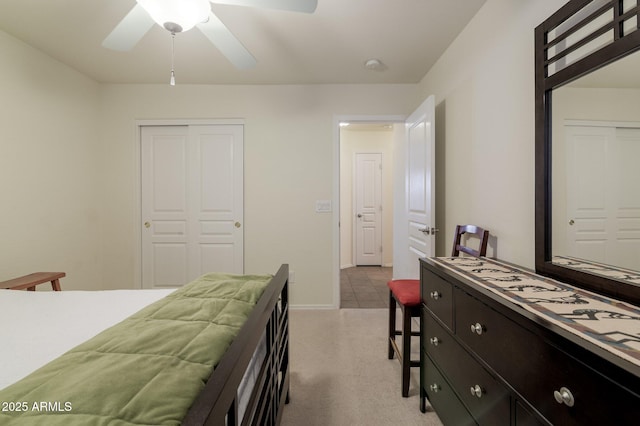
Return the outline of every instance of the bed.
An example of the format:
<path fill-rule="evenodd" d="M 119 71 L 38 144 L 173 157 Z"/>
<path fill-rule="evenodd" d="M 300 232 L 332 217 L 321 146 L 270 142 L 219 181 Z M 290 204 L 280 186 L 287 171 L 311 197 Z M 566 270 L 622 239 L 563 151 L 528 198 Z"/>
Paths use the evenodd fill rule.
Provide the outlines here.
<path fill-rule="evenodd" d="M 211 288 L 229 293 L 226 281 L 210 284 L 192 283 L 178 290 L 139 290 L 100 292 L 35 292 L 0 290 L 0 319 L 3 323 L 0 382 L 0 424 L 104 424 L 262 425 L 278 425 L 289 394 L 288 265 L 282 265 L 273 277 L 235 276 L 229 279 L 240 280 L 232 302 L 220 302 L 218 292 L 212 298 Z M 215 319 L 225 318 L 221 327 L 202 326 L 202 330 L 192 327 L 209 322 L 200 318 L 214 308 L 220 310 Z M 209 341 L 214 334 L 222 336 L 229 344 L 209 348 L 192 342 Z M 87 340 L 95 332 L 84 318 L 98 318 L 98 328 L 105 330 Z M 64 295 L 66 301 L 57 309 L 48 300 Z M 159 340 L 148 340 L 149 331 L 155 327 L 161 331 Z M 118 306 L 118 315 L 106 312 L 114 303 Z M 97 406 L 95 415 L 87 409 L 89 400 Z M 132 340 L 138 341 L 142 349 L 130 350 Z M 23 308 L 11 312 L 5 305 L 9 303 Z M 17 369 L 6 358 L 20 358 Z M 15 300 L 35 296 L 33 304 Z M 22 321 L 40 314 L 41 321 Z M 196 337 L 181 343 L 182 337 L 190 334 Z M 131 382 L 137 391 L 128 397 Z M 229 308 L 232 304 L 240 306 L 239 313 Z M 149 382 L 136 382 L 138 374 Z M 156 421 L 149 418 L 157 413 L 161 414 Z M 237 334 L 230 336 L 232 328 L 238 329 Z M 178 346 L 178 354 L 170 345 Z M 64 395 L 73 395 L 73 401 Z"/>

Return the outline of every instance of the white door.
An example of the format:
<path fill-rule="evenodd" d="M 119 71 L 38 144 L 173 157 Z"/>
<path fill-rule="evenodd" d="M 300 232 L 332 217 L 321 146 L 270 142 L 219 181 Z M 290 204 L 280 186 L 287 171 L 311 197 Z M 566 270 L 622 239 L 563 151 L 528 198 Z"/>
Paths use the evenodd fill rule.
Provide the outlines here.
<path fill-rule="evenodd" d="M 615 138 L 615 129 L 604 127 L 571 127 L 566 127 L 567 159 L 567 217 L 566 222 L 568 255 L 580 258 L 603 262 L 605 261 L 607 234 L 607 199 L 606 166 L 607 150 Z"/>
<path fill-rule="evenodd" d="M 239 125 L 192 125 L 188 126 L 157 126 L 141 127 L 141 175 L 142 253 L 142 278 L 143 288 L 169 287 L 180 286 L 207 272 L 243 273 L 243 127 Z"/>
<path fill-rule="evenodd" d="M 640 173 L 637 162 L 640 157 L 640 128 L 616 128 L 616 148 L 610 166 L 615 171 L 611 191 L 613 196 L 615 209 L 612 216 L 615 235 L 613 248 L 606 263 L 618 265 L 631 269 L 637 270 L 640 263 Z"/>
<path fill-rule="evenodd" d="M 407 278 L 419 278 L 419 258 L 434 256 L 435 252 L 435 194 L 435 97 L 430 95 L 406 121 L 405 125 L 406 129 L 407 168 L 406 185 L 407 222 L 408 231 L 407 252 Z"/>
<path fill-rule="evenodd" d="M 637 269 L 640 259 L 640 190 L 636 161 L 640 154 L 640 129 L 633 128 L 600 127 L 592 126 L 566 126 L 567 158 L 567 249 L 570 256 Z"/>
<path fill-rule="evenodd" d="M 381 223 L 382 209 L 382 153 L 356 153 L 355 180 L 355 239 L 356 265 L 360 266 L 369 265 L 382 265 L 382 227 Z"/>

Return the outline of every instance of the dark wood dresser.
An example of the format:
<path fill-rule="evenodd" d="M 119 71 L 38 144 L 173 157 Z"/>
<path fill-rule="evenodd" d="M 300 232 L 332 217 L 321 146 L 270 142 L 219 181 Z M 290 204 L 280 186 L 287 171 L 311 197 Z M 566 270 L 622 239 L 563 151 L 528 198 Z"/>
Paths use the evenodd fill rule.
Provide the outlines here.
<path fill-rule="evenodd" d="M 483 258 L 421 258 L 421 292 L 422 296 L 420 393 L 423 412 L 426 397 L 445 425 L 617 425 L 640 425 L 640 308 L 548 279 L 502 262 Z"/>

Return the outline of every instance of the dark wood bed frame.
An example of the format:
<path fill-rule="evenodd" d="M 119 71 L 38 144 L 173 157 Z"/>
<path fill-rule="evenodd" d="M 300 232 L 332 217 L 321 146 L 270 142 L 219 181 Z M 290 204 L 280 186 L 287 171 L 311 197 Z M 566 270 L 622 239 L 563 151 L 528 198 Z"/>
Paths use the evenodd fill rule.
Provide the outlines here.
<path fill-rule="evenodd" d="M 187 426 L 204 425 L 257 425 L 264 426 L 280 424 L 284 404 L 288 403 L 290 379 L 289 375 L 288 264 L 283 264 L 272 279 L 244 325 L 210 377 L 202 391 L 196 399 L 181 424 Z M 266 354 L 250 396 L 243 418 L 238 418 L 238 389 L 252 357 L 262 338 L 266 334 Z"/>

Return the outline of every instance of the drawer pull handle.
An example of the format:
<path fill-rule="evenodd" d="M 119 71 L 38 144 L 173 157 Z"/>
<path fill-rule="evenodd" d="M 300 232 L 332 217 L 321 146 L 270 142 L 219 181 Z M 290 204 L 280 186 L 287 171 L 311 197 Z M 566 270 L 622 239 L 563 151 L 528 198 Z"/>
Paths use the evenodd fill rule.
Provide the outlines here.
<path fill-rule="evenodd" d="M 438 300 L 441 296 L 440 292 L 434 291 L 430 293 L 430 297 L 435 300 Z"/>
<path fill-rule="evenodd" d="M 441 388 L 440 387 L 439 385 L 434 383 L 435 384 L 430 385 L 430 390 L 435 393 L 439 392 Z"/>
<path fill-rule="evenodd" d="M 554 396 L 556 401 L 561 404 L 564 404 L 570 407 L 573 407 L 575 401 L 573 396 L 569 389 L 565 388 L 567 387 L 563 387 L 558 391 L 559 390 L 554 391 Z"/>
<path fill-rule="evenodd" d="M 484 328 L 480 323 L 476 323 L 471 325 L 471 332 L 480 335 L 483 333 L 484 329 Z"/>
<path fill-rule="evenodd" d="M 434 346 L 438 346 L 441 341 L 441 340 L 436 337 L 432 337 L 431 339 L 430 337 L 430 343 Z"/>
<path fill-rule="evenodd" d="M 478 385 L 477 385 L 470 387 L 471 396 L 472 395 L 478 397 L 476 398 L 481 398 L 484 392 L 482 388 Z"/>

